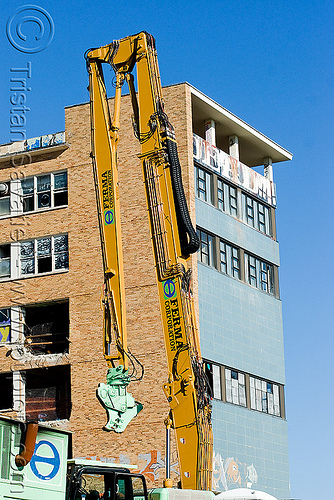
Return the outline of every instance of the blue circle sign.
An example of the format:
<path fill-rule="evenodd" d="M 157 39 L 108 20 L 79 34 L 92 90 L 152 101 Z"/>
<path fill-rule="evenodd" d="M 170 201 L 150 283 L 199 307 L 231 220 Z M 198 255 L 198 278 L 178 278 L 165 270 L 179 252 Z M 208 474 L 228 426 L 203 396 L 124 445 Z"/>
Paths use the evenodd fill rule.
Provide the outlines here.
<path fill-rule="evenodd" d="M 114 214 L 113 210 L 108 210 L 104 212 L 104 216 L 105 224 L 108 225 L 112 224 L 114 221 Z"/>
<path fill-rule="evenodd" d="M 174 281 L 170 279 L 167 279 L 163 284 L 163 288 L 164 294 L 167 299 L 169 299 L 175 296 L 176 289 Z"/>
<path fill-rule="evenodd" d="M 54 444 L 50 442 L 45 440 L 41 440 L 36 446 L 32 457 L 30 462 L 30 466 L 32 471 L 35 476 L 42 480 L 50 480 L 54 478 L 58 472 L 60 468 L 60 456 L 58 451 Z M 51 471 L 47 474 L 42 474 L 39 470 L 38 465 L 39 463 L 44 464 L 48 464 L 52 467 Z M 41 456 L 37 454 L 39 448 L 43 445 L 49 448 L 51 456 Z"/>

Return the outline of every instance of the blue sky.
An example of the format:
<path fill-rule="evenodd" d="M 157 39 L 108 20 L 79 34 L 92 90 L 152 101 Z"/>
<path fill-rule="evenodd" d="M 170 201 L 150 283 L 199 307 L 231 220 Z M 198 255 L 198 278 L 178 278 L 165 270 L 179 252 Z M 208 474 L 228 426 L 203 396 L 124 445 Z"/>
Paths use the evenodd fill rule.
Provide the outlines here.
<path fill-rule="evenodd" d="M 87 77 L 83 56 L 87 48 L 100 46 L 122 37 L 144 30 L 155 35 L 163 85 L 187 81 L 293 153 L 294 161 L 274 166 L 274 174 L 278 195 L 277 225 L 281 256 L 280 282 L 284 316 L 287 385 L 286 392 L 290 448 L 291 496 L 299 499 L 328 498 L 328 490 L 333 489 L 334 447 L 332 417 L 334 411 L 333 396 L 333 359 L 334 346 L 332 321 L 333 299 L 333 218 L 332 213 L 333 153 L 333 4 L 328 0 L 321 2 L 303 0 L 263 1 L 172 1 L 167 2 L 145 1 L 114 2 L 102 0 L 96 2 L 59 0 L 55 2 L 40 0 L 38 4 L 51 14 L 55 27 L 54 39 L 44 51 L 30 55 L 19 52 L 8 43 L 5 30 L 6 19 L 25 2 L 13 1 L 3 4 L 0 37 L 2 51 L 0 144 L 10 141 L 9 122 L 10 68 L 25 66 L 28 60 L 32 65 L 31 89 L 28 94 L 27 137 L 64 130 L 64 106 L 87 101 Z"/>

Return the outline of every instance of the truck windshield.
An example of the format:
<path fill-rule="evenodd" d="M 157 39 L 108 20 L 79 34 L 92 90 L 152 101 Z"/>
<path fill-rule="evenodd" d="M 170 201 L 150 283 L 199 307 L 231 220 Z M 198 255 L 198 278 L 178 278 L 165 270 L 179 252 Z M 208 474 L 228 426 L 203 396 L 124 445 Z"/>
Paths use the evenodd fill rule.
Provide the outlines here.
<path fill-rule="evenodd" d="M 124 474 L 106 473 L 83 473 L 81 476 L 80 486 L 76 493 L 75 500 L 96 500 L 100 499 L 107 500 L 145 500 L 145 489 L 142 477 Z"/>

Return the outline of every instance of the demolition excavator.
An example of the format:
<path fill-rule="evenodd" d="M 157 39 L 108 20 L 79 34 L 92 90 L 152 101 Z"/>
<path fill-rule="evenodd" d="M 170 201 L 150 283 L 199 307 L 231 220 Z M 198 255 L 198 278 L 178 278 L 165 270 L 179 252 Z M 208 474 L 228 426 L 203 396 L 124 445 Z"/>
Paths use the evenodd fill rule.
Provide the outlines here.
<path fill-rule="evenodd" d="M 170 428 L 175 429 L 182 489 L 211 490 L 213 444 L 212 440 L 210 388 L 205 375 L 200 351 L 199 334 L 196 324 L 191 286 L 190 256 L 198 250 L 199 244 L 198 237 L 192 225 L 183 188 L 181 172 L 174 130 L 165 112 L 154 37 L 145 31 L 135 35 L 124 38 L 102 47 L 88 50 L 85 56 L 89 75 L 92 157 L 97 199 L 104 272 L 104 291 L 103 298 L 104 320 L 104 356 L 108 364 L 107 383 L 100 383 L 97 392 L 97 396 L 109 415 L 105 430 L 121 432 L 140 411 L 142 407 L 126 389 L 135 378 L 132 367 L 139 363 L 127 346 L 125 296 L 118 184 L 117 147 L 122 138 L 120 127 L 120 109 L 122 88 L 125 81 L 129 89 L 133 112 L 133 129 L 141 150 L 140 159 L 142 167 L 156 273 L 168 368 L 167 380 L 163 387 L 171 411 L 165 422 L 168 434 Z M 110 114 L 103 71 L 104 65 L 110 65 L 115 74 L 114 83 L 115 90 L 113 114 Z M 171 484 L 167 473 L 166 487 Z M 136 67 L 136 86 L 133 71 Z"/>
<path fill-rule="evenodd" d="M 165 422 L 168 436 L 171 427 L 175 430 L 180 470 L 180 489 L 171 488 L 171 482 L 167 466 L 165 486 L 148 492 L 144 476 L 133 471 L 134 466 L 71 458 L 71 433 L 35 423 L 27 424 L 0 416 L 0 439 L 2 446 L 0 461 L 0 497 L 21 500 L 38 500 L 46 497 L 50 500 L 91 500 L 100 498 L 114 500 L 213 500 L 215 495 L 211 491 L 212 463 L 211 392 L 204 372 L 193 306 L 191 283 L 190 255 L 198 250 L 199 241 L 191 222 L 184 194 L 174 131 L 164 108 L 154 38 L 145 31 L 96 49 L 90 49 L 85 55 L 90 81 L 91 132 L 93 168 L 95 180 L 104 271 L 104 355 L 109 367 L 106 384 L 100 383 L 96 394 L 109 415 L 105 430 L 122 432 L 143 407 L 127 390 L 128 385 L 136 379 L 134 366 L 140 364 L 127 345 L 119 197 L 118 191 L 117 148 L 120 136 L 120 107 L 122 87 L 126 80 L 129 87 L 133 110 L 133 129 L 141 147 L 140 161 L 142 166 L 153 248 L 169 374 L 164 389 L 171 410 Z M 115 72 L 114 116 L 110 116 L 103 71 L 103 64 L 109 64 Z M 223 494 L 217 498 L 250 498 L 257 500 L 265 497 L 252 490 L 234 490 L 236 494 Z M 134 83 L 133 69 L 137 67 L 137 92 Z"/>

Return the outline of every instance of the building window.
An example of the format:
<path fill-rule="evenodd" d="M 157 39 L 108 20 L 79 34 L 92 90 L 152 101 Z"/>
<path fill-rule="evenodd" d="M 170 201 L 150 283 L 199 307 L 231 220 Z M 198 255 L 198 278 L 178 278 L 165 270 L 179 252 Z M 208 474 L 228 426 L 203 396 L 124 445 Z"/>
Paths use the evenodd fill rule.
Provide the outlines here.
<path fill-rule="evenodd" d="M 254 227 L 254 201 L 251 197 L 247 196 L 246 197 L 246 218 L 247 224 L 252 225 L 250 226 Z"/>
<path fill-rule="evenodd" d="M 20 243 L 20 275 L 24 276 L 26 275 L 41 274 L 64 269 L 68 269 L 68 239 L 67 235 L 58 235 L 26 241 Z"/>
<path fill-rule="evenodd" d="M 4 245 L 0 245 L 0 278 L 10 277 L 11 272 L 10 265 L 10 244 L 6 244 Z"/>
<path fill-rule="evenodd" d="M 0 343 L 4 343 L 12 341 L 11 340 L 11 323 L 10 312 L 10 308 L 5 308 L 7 309 L 0 309 Z"/>
<path fill-rule="evenodd" d="M 212 396 L 215 399 L 222 400 L 221 387 L 220 366 L 216 364 L 212 363 L 208 361 L 204 361 L 204 369 L 207 376 L 210 387 L 211 388 Z"/>
<path fill-rule="evenodd" d="M 220 239 L 220 271 L 224 273 L 239 279 L 240 275 L 240 266 L 239 249 L 230 245 L 224 241 Z"/>
<path fill-rule="evenodd" d="M 231 260 L 232 276 L 238 279 L 240 278 L 240 264 L 239 251 L 237 248 L 233 247 L 231 247 Z"/>
<path fill-rule="evenodd" d="M 195 167 L 196 177 L 196 194 L 198 198 L 209 203 L 211 203 L 212 202 L 211 197 L 211 181 L 212 175 L 199 167 Z"/>
<path fill-rule="evenodd" d="M 271 266 L 265 262 L 260 261 L 260 289 L 266 292 L 271 293 L 271 282 L 272 280 L 271 275 L 272 273 Z"/>
<path fill-rule="evenodd" d="M 235 278 L 239 280 L 244 276 L 243 280 L 250 285 L 263 291 L 271 295 L 275 295 L 275 285 L 274 266 L 259 258 L 245 252 L 243 262 L 240 261 L 240 249 L 223 240 L 219 239 L 219 248 L 218 245 L 218 238 L 201 229 L 197 229 L 198 234 L 200 241 L 200 248 L 198 254 L 198 260 L 203 263 L 209 266 L 218 268 L 218 270 L 227 275 Z M 218 260 L 216 264 L 215 259 L 216 254 Z"/>
<path fill-rule="evenodd" d="M 262 232 L 266 234 L 268 234 L 266 230 L 266 214 L 270 213 L 269 212 L 269 209 L 262 204 L 260 203 L 258 203 L 258 229 Z"/>
<path fill-rule="evenodd" d="M 68 235 L 61 235 L 45 237 L 32 240 L 24 241 L 13 244 L 0 245 L 0 278 L 8 278 L 15 279 L 21 277 L 65 270 L 67 270 L 69 265 L 68 246 Z M 16 265 L 11 267 L 11 258 Z"/>
<path fill-rule="evenodd" d="M 10 213 L 10 182 L 1 182 L 0 185 L 0 216 L 7 215 L 11 214 Z"/>
<path fill-rule="evenodd" d="M 261 232 L 265 234 L 270 236 L 272 235 L 271 222 L 271 211 L 267 206 L 242 192 L 243 208 L 243 221 L 249 225 L 257 229 Z"/>
<path fill-rule="evenodd" d="M 221 211 L 225 211 L 225 204 L 224 199 L 225 201 L 224 188 L 224 184 L 222 180 L 218 178 L 217 181 L 217 201 L 218 207 Z"/>
<path fill-rule="evenodd" d="M 11 410 L 13 407 L 13 372 L 9 373 L 1 373 L 0 376 L 0 410 Z"/>
<path fill-rule="evenodd" d="M 203 364 L 212 392 L 214 398 L 220 400 L 250 409 L 259 411 L 280 417 L 282 416 L 280 397 L 280 391 L 284 388 L 278 384 L 260 379 L 249 374 L 244 373 L 232 368 L 226 367 L 210 361 L 205 360 Z M 221 383 L 221 369 L 225 376 L 225 391 L 223 397 Z M 246 388 L 249 379 L 249 392 L 247 396 Z"/>
<path fill-rule="evenodd" d="M 65 171 L 24 178 L 21 182 L 23 210 L 23 212 L 28 212 L 40 210 L 48 208 L 53 208 L 61 206 L 65 206 L 68 204 L 67 183 L 67 172 Z"/>
<path fill-rule="evenodd" d="M 228 186 L 229 202 L 229 211 L 232 216 L 237 217 L 238 213 L 237 205 L 237 189 L 231 186 Z"/>
<path fill-rule="evenodd" d="M 213 236 L 202 230 L 198 230 L 198 234 L 200 241 L 200 246 L 198 256 L 199 261 L 209 266 L 214 266 L 214 240 Z"/>
<path fill-rule="evenodd" d="M 225 368 L 225 373 L 226 395 L 226 401 L 237 405 L 246 407 L 247 405 L 246 398 L 246 394 L 245 375 L 233 369 Z"/>
<path fill-rule="evenodd" d="M 279 389 L 279 385 L 266 381 L 250 376 L 250 407 L 255 410 L 277 416 L 281 416 L 280 406 Z"/>
<path fill-rule="evenodd" d="M 220 271 L 226 274 L 228 273 L 227 260 L 227 245 L 224 241 L 220 240 Z"/>
<path fill-rule="evenodd" d="M 248 280 L 250 285 L 257 287 L 257 276 L 256 265 L 256 261 L 255 257 L 249 255 L 249 257 L 247 254 L 248 262 Z"/>
<path fill-rule="evenodd" d="M 37 211 L 59 207 L 64 207 L 68 205 L 68 190 L 67 171 L 57 172 L 28 177 L 21 180 L 14 180 L 0 183 L 0 216 L 17 215 L 24 213 Z"/>
<path fill-rule="evenodd" d="M 245 253 L 245 276 L 246 280 L 250 285 L 255 287 L 267 293 L 271 294 L 275 294 L 274 283 L 274 270 L 272 265 L 253 256 Z"/>
<path fill-rule="evenodd" d="M 257 228 L 258 226 L 259 231 L 267 235 L 272 236 L 272 227 L 271 212 L 270 208 L 263 204 L 259 202 L 257 202 L 257 215 L 258 223 Z"/>
<path fill-rule="evenodd" d="M 235 217 L 239 216 L 238 215 L 238 196 L 237 189 L 229 184 L 225 183 L 221 178 L 217 178 L 217 205 L 218 209 L 227 213 Z"/>
<path fill-rule="evenodd" d="M 225 182 L 220 178 L 216 176 L 217 180 L 217 189 L 216 193 L 217 197 L 216 204 L 217 208 L 237 218 L 240 217 L 242 221 L 255 228 L 264 234 L 272 236 L 272 228 L 271 211 L 268 206 L 244 192 L 241 192 L 241 207 L 239 212 L 238 207 L 238 192 L 237 188 Z M 209 203 L 213 204 L 212 194 L 213 184 L 212 180 L 214 175 L 195 165 L 196 196 L 200 199 Z"/>
<path fill-rule="evenodd" d="M 26 371 L 25 393 L 26 409 L 26 418 L 41 421 L 49 421 L 63 419 L 69 419 L 71 410 L 70 370 L 70 365 L 51 367 L 47 369 L 32 369 Z"/>
<path fill-rule="evenodd" d="M 23 307 L 24 323 L 24 333 L 27 344 L 31 352 L 35 355 L 44 354 L 67 353 L 69 349 L 69 302 L 62 302 L 46 303 L 28 306 Z"/>

